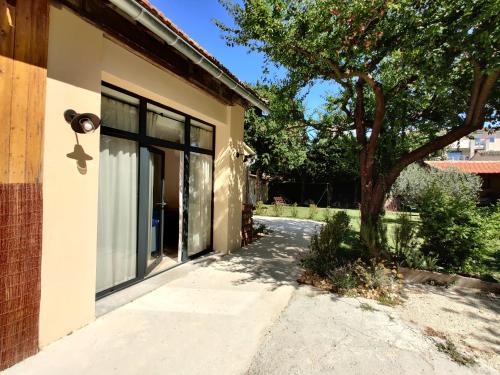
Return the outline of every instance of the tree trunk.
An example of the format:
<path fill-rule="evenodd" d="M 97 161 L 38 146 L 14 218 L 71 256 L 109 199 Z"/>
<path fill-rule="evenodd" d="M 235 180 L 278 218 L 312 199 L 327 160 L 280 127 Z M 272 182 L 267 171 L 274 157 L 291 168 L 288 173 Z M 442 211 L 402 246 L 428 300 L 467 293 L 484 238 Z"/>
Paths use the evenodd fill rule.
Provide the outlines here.
<path fill-rule="evenodd" d="M 363 171 L 366 170 L 366 164 L 361 164 L 361 197 L 360 212 L 361 216 L 360 231 L 360 238 L 362 243 L 368 252 L 368 255 L 372 258 L 378 259 L 386 257 L 386 237 L 385 228 L 381 220 L 386 192 L 383 183 L 380 181 L 374 184 L 373 178 L 369 178 Z"/>

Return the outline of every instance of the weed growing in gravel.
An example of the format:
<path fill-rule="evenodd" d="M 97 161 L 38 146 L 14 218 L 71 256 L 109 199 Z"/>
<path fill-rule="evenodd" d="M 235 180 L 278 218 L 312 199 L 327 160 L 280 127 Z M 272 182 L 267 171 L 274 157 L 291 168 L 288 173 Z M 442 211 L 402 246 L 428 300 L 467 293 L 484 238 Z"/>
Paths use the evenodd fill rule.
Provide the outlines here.
<path fill-rule="evenodd" d="M 368 311 L 372 312 L 379 311 L 370 305 L 371 304 L 365 303 L 361 303 L 359 307 L 361 309 L 364 311 Z"/>
<path fill-rule="evenodd" d="M 397 305 L 401 302 L 400 299 L 389 295 L 383 294 L 376 299 L 382 305 L 393 307 Z"/>
<path fill-rule="evenodd" d="M 448 339 L 445 339 L 445 342 L 434 342 L 438 350 L 446 354 L 455 362 L 461 365 L 466 366 L 471 366 L 477 363 L 476 362 L 473 357 L 467 356 L 459 352 L 456 347 L 455 344 Z"/>
<path fill-rule="evenodd" d="M 272 233 L 272 230 L 268 228 L 265 224 L 259 224 L 256 226 L 254 226 L 253 231 L 253 235 L 254 237 L 258 237 L 262 235 L 266 235 Z"/>

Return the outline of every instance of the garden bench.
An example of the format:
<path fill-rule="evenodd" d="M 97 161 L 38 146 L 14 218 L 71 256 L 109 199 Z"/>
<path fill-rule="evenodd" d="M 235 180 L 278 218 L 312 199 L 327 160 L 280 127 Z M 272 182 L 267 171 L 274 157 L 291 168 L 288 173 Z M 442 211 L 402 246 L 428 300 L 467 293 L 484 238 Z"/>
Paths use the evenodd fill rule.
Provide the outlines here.
<path fill-rule="evenodd" d="M 280 196 L 276 196 L 275 198 L 274 196 L 274 203 L 280 205 L 286 205 L 286 202 L 284 198 Z"/>

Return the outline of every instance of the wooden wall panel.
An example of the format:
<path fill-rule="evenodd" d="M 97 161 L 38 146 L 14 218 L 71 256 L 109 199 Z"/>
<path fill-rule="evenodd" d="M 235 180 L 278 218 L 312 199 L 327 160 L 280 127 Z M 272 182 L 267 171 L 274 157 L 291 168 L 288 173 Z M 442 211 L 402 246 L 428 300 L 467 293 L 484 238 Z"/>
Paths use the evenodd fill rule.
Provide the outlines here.
<path fill-rule="evenodd" d="M 48 0 L 0 0 L 0 116 L 2 120 L 0 135 L 0 370 L 10 366 L 38 351 L 38 327 L 40 300 L 40 276 L 42 241 L 42 156 L 48 39 Z"/>
<path fill-rule="evenodd" d="M 2 118 L 8 120 L 3 125 L 0 132 L 0 183 L 6 183 L 9 179 L 9 168 L 10 164 L 9 160 L 10 138 L 11 99 L 13 75 L 14 35 L 15 7 L 8 4 L 6 0 L 0 0 L 0 92 L 2 95 L 0 98 L 0 114 Z"/>

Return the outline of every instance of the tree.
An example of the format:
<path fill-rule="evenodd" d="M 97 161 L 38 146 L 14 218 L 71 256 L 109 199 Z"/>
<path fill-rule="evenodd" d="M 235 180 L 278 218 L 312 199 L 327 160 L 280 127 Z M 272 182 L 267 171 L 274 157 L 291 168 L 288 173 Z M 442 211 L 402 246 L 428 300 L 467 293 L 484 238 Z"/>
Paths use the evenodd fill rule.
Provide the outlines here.
<path fill-rule="evenodd" d="M 225 31 L 228 44 L 239 44 L 264 53 L 269 60 L 286 68 L 288 74 L 283 84 L 297 91 L 319 80 L 333 80 L 339 85 L 338 93 L 330 98 L 322 117 L 316 121 L 304 118 L 303 124 L 335 132 L 355 132 L 359 163 L 361 200 L 361 237 L 373 257 L 383 256 L 381 244 L 376 234 L 385 198 L 395 180 L 406 166 L 483 127 L 486 123 L 494 126 L 498 124 L 499 90 L 496 84 L 500 71 L 500 30 L 498 23 L 500 8 L 497 0 L 246 0 L 240 5 L 227 0 L 223 2 L 234 20 L 235 27 L 219 26 Z M 304 117 L 299 107 L 289 113 L 296 118 Z"/>
<path fill-rule="evenodd" d="M 264 174 L 275 176 L 281 176 L 292 173 L 302 166 L 306 159 L 308 137 L 303 126 L 298 126 L 288 123 L 288 118 L 282 114 L 291 106 L 301 106 L 291 98 L 279 94 L 280 90 L 275 86 L 269 86 L 258 84 L 253 89 L 269 102 L 270 112 L 266 117 L 253 108 L 246 112 L 244 141 L 256 152 L 256 158 L 252 166 L 257 178 L 257 185 L 260 186 L 260 181 Z"/>

